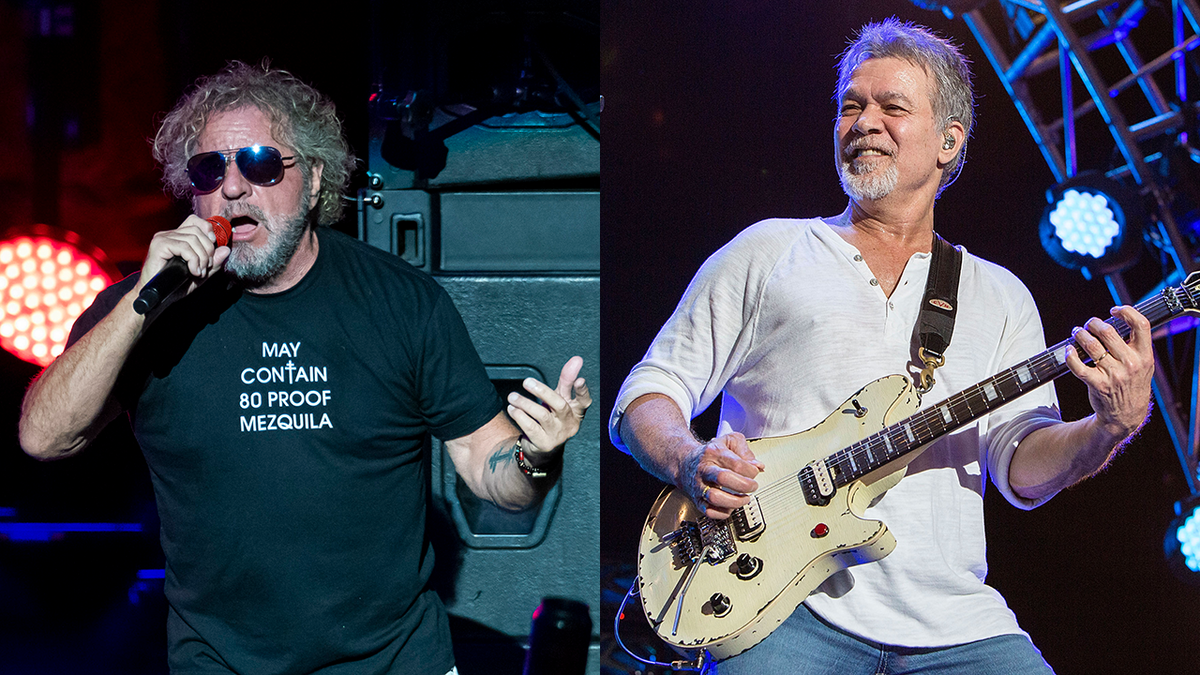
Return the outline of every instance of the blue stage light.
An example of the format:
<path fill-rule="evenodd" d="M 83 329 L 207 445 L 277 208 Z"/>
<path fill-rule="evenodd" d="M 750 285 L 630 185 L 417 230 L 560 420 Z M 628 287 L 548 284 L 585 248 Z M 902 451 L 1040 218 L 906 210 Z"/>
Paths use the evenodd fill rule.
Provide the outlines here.
<path fill-rule="evenodd" d="M 1120 233 L 1120 225 L 1116 220 L 1108 198 L 1102 194 L 1094 194 L 1071 189 L 1064 192 L 1062 198 L 1053 207 L 1049 216 L 1055 235 L 1061 240 L 1063 248 L 1069 251 L 1099 259 Z"/>
<path fill-rule="evenodd" d="M 1055 261 L 1070 269 L 1079 269 L 1087 279 L 1094 274 L 1107 274 L 1122 270 L 1135 262 L 1141 246 L 1141 234 L 1146 216 L 1139 196 L 1116 181 L 1091 171 L 1056 186 L 1047 191 L 1048 205 L 1043 215 L 1040 227 L 1040 237 L 1044 248 Z"/>
<path fill-rule="evenodd" d="M 1175 527 L 1175 536 L 1179 544 L 1181 553 L 1184 557 L 1186 567 L 1195 572 L 1200 572 L 1200 519 L 1194 509 L 1186 518 L 1182 524 Z"/>
<path fill-rule="evenodd" d="M 1177 577 L 1194 584 L 1200 584 L 1200 494 L 1175 504 L 1175 517 L 1170 523 L 1164 538 L 1164 550 L 1168 564 Z"/>

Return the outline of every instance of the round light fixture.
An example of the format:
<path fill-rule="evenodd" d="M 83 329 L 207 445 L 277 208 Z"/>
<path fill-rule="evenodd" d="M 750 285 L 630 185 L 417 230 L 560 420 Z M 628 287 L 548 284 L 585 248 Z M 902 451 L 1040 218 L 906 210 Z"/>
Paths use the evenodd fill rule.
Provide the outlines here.
<path fill-rule="evenodd" d="M 1169 567 L 1177 577 L 1192 584 L 1200 585 L 1200 495 L 1194 495 L 1189 498 L 1175 504 L 1175 517 L 1171 520 L 1164 538 L 1164 552 Z"/>
<path fill-rule="evenodd" d="M 1087 279 L 1096 274 L 1105 275 L 1125 269 L 1136 261 L 1142 245 L 1142 232 L 1146 217 L 1145 210 L 1138 194 L 1120 183 L 1097 172 L 1087 172 L 1057 185 L 1047 191 L 1048 205 L 1043 214 L 1039 228 L 1039 235 L 1044 248 L 1055 261 L 1067 268 L 1080 270 Z"/>
<path fill-rule="evenodd" d="M 10 231 L 0 242 L 0 347 L 26 361 L 46 366 L 62 353 L 73 322 L 91 303 L 99 292 L 119 278 L 118 273 L 100 250 L 85 243 L 74 233 L 39 225 L 32 228 Z"/>

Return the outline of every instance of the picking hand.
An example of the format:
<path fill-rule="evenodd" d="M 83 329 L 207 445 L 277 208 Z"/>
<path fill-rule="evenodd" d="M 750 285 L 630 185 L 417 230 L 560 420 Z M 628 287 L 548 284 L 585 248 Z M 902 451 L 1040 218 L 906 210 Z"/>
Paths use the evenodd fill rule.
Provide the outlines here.
<path fill-rule="evenodd" d="M 728 518 L 734 510 L 750 502 L 750 494 L 759 488 L 754 478 L 766 467 L 754 456 L 743 434 L 731 432 L 719 436 L 698 448 L 684 459 L 679 478 L 679 487 L 686 492 L 701 511 L 711 518 L 722 519 Z"/>

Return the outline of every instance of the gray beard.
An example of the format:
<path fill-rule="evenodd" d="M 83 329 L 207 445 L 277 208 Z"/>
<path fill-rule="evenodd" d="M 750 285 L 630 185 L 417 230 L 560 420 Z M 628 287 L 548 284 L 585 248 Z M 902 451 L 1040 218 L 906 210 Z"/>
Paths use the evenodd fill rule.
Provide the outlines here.
<path fill-rule="evenodd" d="M 246 286 L 255 287 L 264 285 L 272 281 L 281 274 L 290 262 L 307 230 L 306 223 L 308 214 L 306 210 L 289 219 L 278 218 L 272 222 L 259 221 L 259 225 L 267 228 L 268 236 L 266 245 L 259 249 L 246 242 L 233 242 L 229 256 L 223 268 Z"/>
<path fill-rule="evenodd" d="M 246 287 L 253 288 L 268 284 L 286 269 L 308 229 L 307 222 L 311 210 L 308 196 L 310 183 L 306 176 L 297 201 L 294 216 L 278 216 L 268 219 L 262 210 L 252 205 L 246 205 L 243 211 L 257 221 L 260 227 L 265 227 L 268 233 L 266 245 L 259 249 L 246 242 L 230 242 L 231 252 L 222 268 Z M 222 216 L 231 220 L 235 205 L 229 204 L 223 210 Z"/>
<path fill-rule="evenodd" d="M 264 212 L 256 206 L 246 205 L 242 210 L 257 221 L 259 226 L 267 228 L 268 235 L 266 245 L 259 250 L 245 242 L 230 242 L 230 253 L 223 267 L 224 271 L 231 275 L 243 285 L 250 288 L 260 287 L 271 282 L 286 269 L 308 229 L 307 222 L 311 211 L 308 194 L 311 183 L 306 175 L 296 204 L 295 215 L 291 217 L 283 216 L 267 219 Z M 227 204 L 220 215 L 229 220 L 233 220 L 234 204 Z M 197 198 L 192 199 L 193 212 L 198 212 Z"/>
<path fill-rule="evenodd" d="M 838 166 L 839 177 L 843 191 L 851 198 L 858 201 L 869 200 L 879 200 L 890 194 L 898 185 L 898 170 L 895 163 L 891 163 L 884 171 L 870 171 L 866 169 L 865 163 L 859 165 L 856 161 L 841 159 Z"/>

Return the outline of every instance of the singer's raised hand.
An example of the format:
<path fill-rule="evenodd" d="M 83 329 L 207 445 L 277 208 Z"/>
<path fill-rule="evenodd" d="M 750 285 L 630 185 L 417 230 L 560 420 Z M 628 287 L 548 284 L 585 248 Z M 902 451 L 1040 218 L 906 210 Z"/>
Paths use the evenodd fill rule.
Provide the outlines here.
<path fill-rule="evenodd" d="M 207 220 L 191 215 L 176 229 L 155 233 L 137 286 L 138 299 L 133 308 L 142 315 L 151 310 L 182 286 L 187 284 L 186 292 L 190 292 L 220 268 L 231 251 L 225 244 L 229 237 L 229 223 L 218 216 Z"/>
<path fill-rule="evenodd" d="M 205 279 L 215 270 L 220 268 L 229 253 L 229 247 L 217 247 L 212 222 L 191 214 L 179 227 L 173 230 L 160 231 L 153 236 L 141 275 L 143 282 L 147 281 L 160 271 L 165 264 L 174 257 L 180 257 L 187 263 L 189 273 L 194 277 Z"/>
<path fill-rule="evenodd" d="M 213 226 L 225 228 L 219 239 L 223 242 L 228 240 L 228 221 L 214 223 L 191 215 L 177 229 L 159 233 L 153 238 L 137 287 L 118 297 L 119 309 L 110 312 L 42 372 L 26 392 L 19 424 L 19 440 L 23 449 L 32 456 L 44 460 L 69 456 L 82 450 L 122 410 L 113 392 L 117 377 L 147 324 L 144 312 L 130 311 L 143 287 L 173 260 L 201 282 L 222 266 L 230 251 L 227 246 L 217 246 L 218 236 Z"/>

